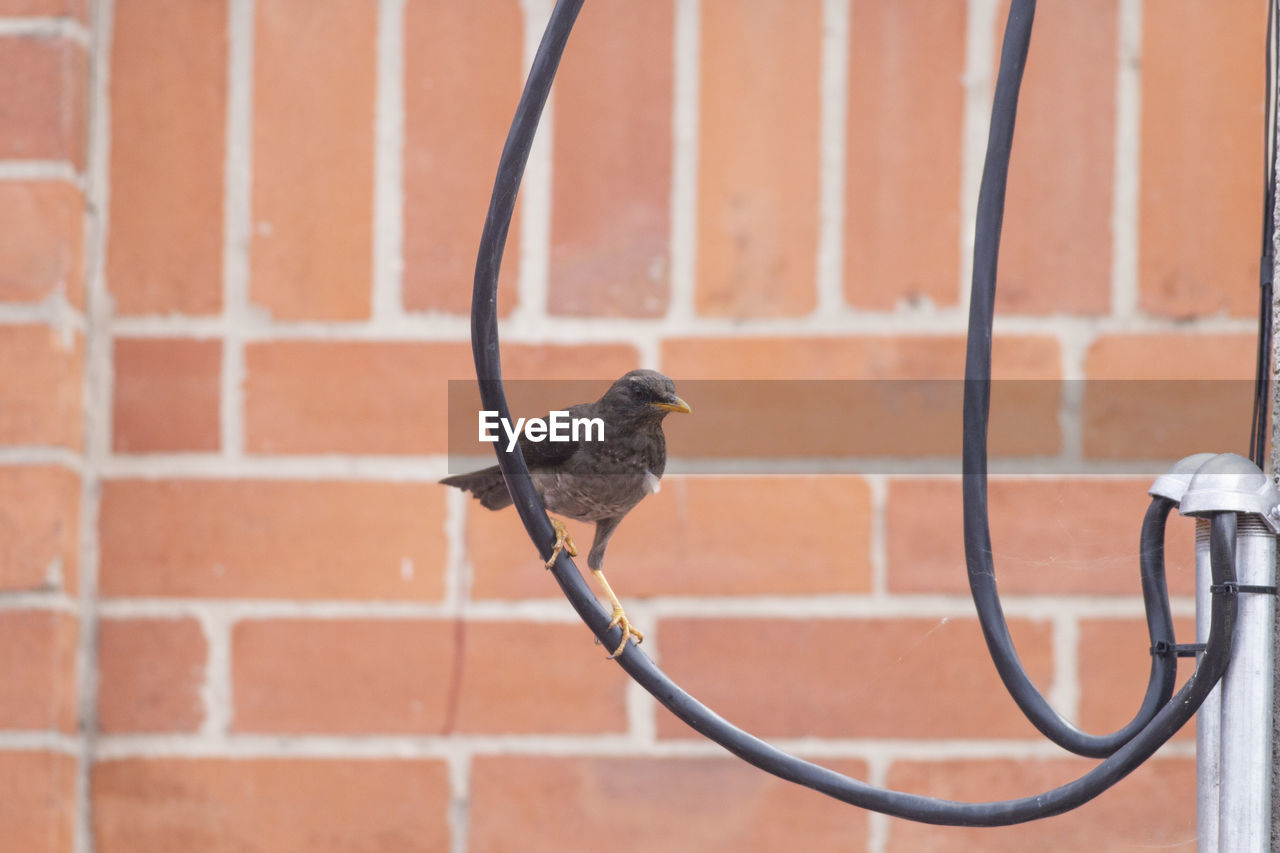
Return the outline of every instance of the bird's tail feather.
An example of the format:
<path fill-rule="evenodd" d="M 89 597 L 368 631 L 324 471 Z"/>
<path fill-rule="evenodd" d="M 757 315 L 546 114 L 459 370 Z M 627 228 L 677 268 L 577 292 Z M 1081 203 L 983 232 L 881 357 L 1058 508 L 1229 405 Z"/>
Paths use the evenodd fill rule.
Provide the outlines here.
<path fill-rule="evenodd" d="M 455 487 L 472 493 L 486 509 L 499 510 L 512 504 L 512 500 L 499 467 L 493 466 L 479 471 L 445 477 L 440 481 L 442 484 Z"/>

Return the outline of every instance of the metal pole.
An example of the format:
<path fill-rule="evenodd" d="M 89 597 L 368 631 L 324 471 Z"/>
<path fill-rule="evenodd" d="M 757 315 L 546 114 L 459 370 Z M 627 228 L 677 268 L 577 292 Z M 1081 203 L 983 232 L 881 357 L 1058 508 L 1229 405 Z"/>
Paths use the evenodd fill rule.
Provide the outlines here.
<path fill-rule="evenodd" d="M 1196 724 L 1197 814 L 1198 853 L 1218 853 L 1220 780 L 1221 685 L 1219 683 L 1209 695 L 1197 713 Z M 1208 640 L 1211 602 L 1210 551 L 1210 521 L 1205 518 L 1196 518 L 1195 552 L 1196 616 L 1196 642 L 1202 644 Z"/>
<path fill-rule="evenodd" d="M 1275 608 L 1274 594 L 1241 592 L 1231 662 L 1219 688 L 1221 692 L 1221 733 L 1220 850 L 1244 853 L 1267 853 L 1270 847 L 1271 793 L 1271 732 L 1273 661 L 1272 630 Z M 1275 581 L 1276 538 L 1257 515 L 1241 515 L 1237 540 L 1237 573 L 1240 585 L 1272 586 Z"/>
<path fill-rule="evenodd" d="M 1218 689 L 1220 700 L 1218 754 L 1215 761 L 1209 729 L 1215 723 L 1202 707 L 1196 745 L 1205 752 L 1198 756 L 1198 819 L 1203 816 L 1201 840 L 1207 847 L 1225 853 L 1269 853 L 1271 832 L 1271 723 L 1274 655 L 1272 644 L 1276 547 L 1276 535 L 1280 528 L 1280 491 L 1250 459 L 1224 452 L 1199 466 L 1181 499 L 1180 513 L 1202 519 L 1224 511 L 1237 513 L 1236 588 L 1213 590 L 1198 576 L 1197 602 L 1208 600 L 1210 594 L 1239 596 L 1231 657 Z M 1216 763 L 1218 789 L 1217 848 L 1210 847 L 1205 833 L 1214 818 L 1210 801 Z"/>

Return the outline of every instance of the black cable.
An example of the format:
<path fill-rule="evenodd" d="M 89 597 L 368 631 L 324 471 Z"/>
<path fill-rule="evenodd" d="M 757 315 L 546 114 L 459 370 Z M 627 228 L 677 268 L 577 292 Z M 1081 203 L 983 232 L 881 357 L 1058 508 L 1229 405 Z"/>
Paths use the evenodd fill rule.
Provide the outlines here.
<path fill-rule="evenodd" d="M 1235 618 L 1236 596 L 1214 595 L 1208 642 L 1199 666 L 1172 701 L 1165 703 L 1143 730 L 1083 776 L 1047 793 L 1013 800 L 985 803 L 962 803 L 877 788 L 786 753 L 730 724 L 673 683 L 636 645 L 628 645 L 617 660 L 622 669 L 688 726 L 751 764 L 777 776 L 861 807 L 924 823 L 973 826 L 1007 825 L 1059 814 L 1085 803 L 1130 773 L 1190 719 L 1226 669 Z M 538 51 L 501 158 L 478 257 L 472 308 L 473 349 L 483 405 L 506 416 L 509 410 L 502 385 L 496 309 L 497 277 L 503 246 L 528 151 L 560 57 L 583 0 L 558 0 Z M 518 446 L 509 452 L 497 447 L 497 458 L 526 529 L 544 557 L 550 553 L 554 534 Z M 608 627 L 610 617 L 596 599 L 571 559 L 562 554 L 551 570 L 567 599 L 596 636 L 610 649 L 621 640 L 620 630 Z M 1234 582 L 1235 515 L 1226 513 L 1214 517 L 1211 526 L 1212 575 L 1216 584 Z M 1003 55 L 1026 54 L 1036 0 L 1012 0 Z M 1013 121 L 1003 58 L 992 123 Z M 1000 160 L 988 157 L 988 170 L 998 167 Z"/>
<path fill-rule="evenodd" d="M 997 589 L 989 527 L 987 488 L 987 448 L 991 384 L 991 355 L 998 258 L 1008 168 L 1012 147 L 1019 89 L 1027 55 L 1028 41 L 1025 37 L 1011 41 L 1012 19 L 1002 52 L 983 176 L 979 194 L 965 372 L 962 466 L 964 513 L 964 543 L 970 588 L 990 654 L 1009 693 L 1031 723 L 1049 739 L 1072 752 L 1091 757 L 1105 757 L 1115 752 L 1150 721 L 1167 696 L 1165 685 L 1176 672 L 1176 660 L 1154 658 L 1145 699 L 1133 720 L 1119 730 L 1103 736 L 1083 732 L 1058 714 L 1038 690 L 1021 665 L 1005 620 Z M 1157 624 L 1169 624 L 1167 594 L 1156 594 L 1147 580 L 1150 573 L 1143 567 L 1143 590 L 1154 647 Z M 1143 557 L 1148 553 L 1148 543 L 1143 543 Z M 1162 620 L 1158 613 L 1162 606 L 1166 615 Z"/>
<path fill-rule="evenodd" d="M 1270 412 L 1270 365 L 1272 338 L 1272 300 L 1275 257 L 1274 252 L 1275 160 L 1276 124 L 1276 70 L 1280 48 L 1277 38 L 1277 2 L 1269 0 L 1266 41 L 1264 156 L 1263 170 L 1264 192 L 1262 241 L 1259 277 L 1259 320 L 1253 409 L 1250 439 L 1250 458 L 1260 468 L 1266 470 L 1267 425 Z"/>

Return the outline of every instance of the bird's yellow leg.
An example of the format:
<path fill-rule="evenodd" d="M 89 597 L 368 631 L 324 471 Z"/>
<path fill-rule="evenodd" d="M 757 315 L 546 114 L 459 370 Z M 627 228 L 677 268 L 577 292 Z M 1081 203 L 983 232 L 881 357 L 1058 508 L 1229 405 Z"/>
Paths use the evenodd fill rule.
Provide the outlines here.
<path fill-rule="evenodd" d="M 551 555 L 545 562 L 545 566 L 549 569 L 553 567 L 561 552 L 565 551 L 571 556 L 577 556 L 578 552 L 563 523 L 557 519 L 550 519 L 556 534 L 556 538 Z"/>
<path fill-rule="evenodd" d="M 612 605 L 612 617 L 608 627 L 619 627 L 622 632 L 622 639 L 618 646 L 609 657 L 614 659 L 622 652 L 630 638 L 635 638 L 637 645 L 645 639 L 643 633 L 632 627 L 617 596 L 613 592 L 602 571 L 598 569 L 592 569 L 594 574 Z"/>

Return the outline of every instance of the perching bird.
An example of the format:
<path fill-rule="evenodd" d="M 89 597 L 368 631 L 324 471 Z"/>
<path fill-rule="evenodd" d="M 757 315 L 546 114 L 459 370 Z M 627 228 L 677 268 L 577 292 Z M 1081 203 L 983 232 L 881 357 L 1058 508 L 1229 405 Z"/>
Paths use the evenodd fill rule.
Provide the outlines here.
<path fill-rule="evenodd" d="M 597 525 L 587 563 L 613 606 L 610 627 L 620 626 L 623 637 L 611 657 L 620 654 L 631 636 L 642 642 L 643 634 L 631 626 L 620 603 L 601 571 L 606 546 L 622 518 L 648 494 L 656 493 L 667 462 L 662 420 L 671 412 L 691 413 L 690 407 L 676 395 L 672 380 L 653 370 L 633 370 L 616 381 L 598 401 L 568 408 L 570 418 L 600 418 L 604 425 L 602 440 L 593 433 L 580 433 L 577 441 L 530 441 L 522 432 L 518 441 L 534 485 L 550 512 Z M 498 465 L 483 470 L 444 478 L 441 483 L 471 492 L 486 509 L 499 510 L 513 503 Z M 558 538 L 546 566 L 552 568 L 562 549 L 574 556 L 578 554 L 561 521 L 552 520 Z"/>

